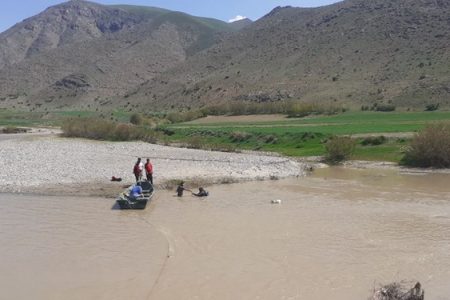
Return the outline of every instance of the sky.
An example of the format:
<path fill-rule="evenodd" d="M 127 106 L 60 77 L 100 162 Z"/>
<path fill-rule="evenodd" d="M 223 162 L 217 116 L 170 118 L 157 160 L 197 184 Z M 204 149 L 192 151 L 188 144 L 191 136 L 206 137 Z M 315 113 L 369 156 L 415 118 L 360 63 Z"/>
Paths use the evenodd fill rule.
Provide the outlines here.
<path fill-rule="evenodd" d="M 234 0 L 93 0 L 93 2 L 104 4 L 125 4 L 151 6 L 165 8 L 171 10 L 181 11 L 195 16 L 210 17 L 225 21 L 236 20 L 245 17 L 256 20 L 269 12 L 274 8 L 278 6 L 313 7 L 328 5 L 339 1 L 337 0 Z M 64 0 L 0 0 L 0 33 L 26 18 L 30 17 L 39 13 L 50 6 L 65 2 Z"/>

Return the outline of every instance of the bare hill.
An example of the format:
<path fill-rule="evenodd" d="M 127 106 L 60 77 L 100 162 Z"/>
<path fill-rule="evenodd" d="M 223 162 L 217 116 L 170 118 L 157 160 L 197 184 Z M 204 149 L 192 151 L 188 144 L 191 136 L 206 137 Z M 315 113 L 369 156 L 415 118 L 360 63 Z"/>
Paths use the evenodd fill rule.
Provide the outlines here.
<path fill-rule="evenodd" d="M 79 0 L 73 0 L 50 8 L 36 16 L 25 20 L 0 35 L 0 105 L 33 109 L 56 108 L 87 109 L 98 109 L 111 103 L 111 97 L 126 98 L 128 89 L 145 82 L 169 68 L 186 60 L 186 58 L 216 43 L 223 33 L 234 30 L 227 23 L 213 19 L 194 17 L 183 13 L 148 7 L 123 6 L 106 6 Z"/>
<path fill-rule="evenodd" d="M 278 7 L 267 15 L 237 31 L 225 22 L 155 8 L 128 6 L 105 6 L 78 0 L 74 0 L 48 9 L 41 14 L 26 20 L 0 35 L 0 106 L 42 110 L 54 108 L 104 110 L 119 108 L 129 110 L 159 110 L 197 107 L 231 101 L 246 101 L 259 102 L 293 100 L 328 103 L 341 103 L 355 107 L 389 104 L 402 108 L 423 109 L 426 104 L 440 103 L 441 107 L 450 107 L 450 2 L 443 0 L 347 0 L 330 6 L 315 8 Z"/>
<path fill-rule="evenodd" d="M 348 0 L 337 4 L 319 8 L 278 8 L 246 28 L 192 58 L 184 64 L 170 70 L 134 91 L 132 101 L 142 101 L 160 107 L 178 106 L 191 107 L 227 101 L 277 101 L 287 99 L 315 102 L 345 103 L 351 106 L 392 104 L 398 107 L 423 109 L 427 103 L 438 103 L 448 108 L 450 101 L 450 2 L 442 0 Z"/>

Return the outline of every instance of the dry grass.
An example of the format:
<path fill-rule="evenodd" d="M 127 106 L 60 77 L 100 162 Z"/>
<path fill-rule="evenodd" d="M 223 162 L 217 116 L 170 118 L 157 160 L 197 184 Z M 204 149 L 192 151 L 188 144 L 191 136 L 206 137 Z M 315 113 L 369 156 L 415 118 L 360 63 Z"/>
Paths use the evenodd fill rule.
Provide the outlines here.
<path fill-rule="evenodd" d="M 425 167 L 446 168 L 450 168 L 450 122 L 443 122 L 429 125 L 415 136 L 411 142 L 410 146 L 406 149 L 404 158 L 403 158 L 402 163 L 409 166 L 418 167 Z"/>

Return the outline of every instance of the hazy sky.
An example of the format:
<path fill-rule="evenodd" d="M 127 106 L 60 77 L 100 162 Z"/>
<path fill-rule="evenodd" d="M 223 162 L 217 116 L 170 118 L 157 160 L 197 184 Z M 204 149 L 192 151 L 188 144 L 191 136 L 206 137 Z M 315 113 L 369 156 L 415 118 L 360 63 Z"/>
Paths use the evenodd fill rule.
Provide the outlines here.
<path fill-rule="evenodd" d="M 278 1 L 274 0 L 95 0 L 94 2 L 105 4 L 128 4 L 150 6 L 165 8 L 185 12 L 192 15 L 210 17 L 226 21 L 234 19 L 238 16 L 246 17 L 255 20 L 261 17 L 277 6 L 284 6 L 313 7 L 331 4 L 339 1 L 337 0 L 282 0 Z M 5 30 L 24 19 L 39 13 L 49 6 L 61 3 L 66 1 L 60 0 L 0 0 L 0 32 Z"/>

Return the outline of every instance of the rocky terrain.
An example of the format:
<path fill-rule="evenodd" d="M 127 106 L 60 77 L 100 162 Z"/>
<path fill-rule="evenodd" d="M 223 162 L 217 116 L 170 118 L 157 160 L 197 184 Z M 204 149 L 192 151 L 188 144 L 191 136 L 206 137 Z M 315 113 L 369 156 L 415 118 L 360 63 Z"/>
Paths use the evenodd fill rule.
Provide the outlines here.
<path fill-rule="evenodd" d="M 112 97 L 122 99 L 112 105 L 127 104 L 128 90 L 145 82 L 169 68 L 184 61 L 190 56 L 212 45 L 225 33 L 235 30 L 226 23 L 212 19 L 195 17 L 182 13 L 149 7 L 123 6 L 107 6 L 80 0 L 73 0 L 50 8 L 36 16 L 29 18 L 0 34 L 0 105 L 8 108 L 12 106 L 32 110 L 42 110 L 46 108 L 68 108 L 100 109 L 111 102 Z"/>
<path fill-rule="evenodd" d="M 450 2 L 442 0 L 348 0 L 324 7 L 310 8 L 279 7 L 254 23 L 245 20 L 230 25 L 217 20 L 193 17 L 182 13 L 153 8 L 142 8 L 131 6 L 105 6 L 79 0 L 74 0 L 48 9 L 39 15 L 23 21 L 0 35 L 0 106 L 42 111 L 54 109 L 146 111 L 184 109 L 232 101 L 261 102 L 291 100 L 337 104 L 358 108 L 362 106 L 390 105 L 405 109 L 423 109 L 426 105 L 439 103 L 440 108 L 448 108 L 450 104 L 450 24 L 449 20 Z"/>
<path fill-rule="evenodd" d="M 291 99 L 303 101 L 329 103 L 342 103 L 359 108 L 363 105 L 394 105 L 398 107 L 423 109 L 427 103 L 437 103 L 447 107 L 450 103 L 450 25 L 449 21 L 450 1 L 407 0 L 378 0 L 372 1 L 348 0 L 329 6 L 309 9 L 288 7 L 280 7 L 241 31 L 197 55 L 173 69 L 169 70 L 140 87 L 132 97 L 132 101 L 144 101 L 146 94 L 158 106 L 181 104 L 195 106 L 227 101 L 240 101 L 263 102 Z"/>
<path fill-rule="evenodd" d="M 50 193 L 54 191 L 58 193 L 92 193 L 96 195 L 103 192 L 121 190 L 123 184 L 130 184 L 134 182 L 133 167 L 137 157 L 150 158 L 154 167 L 154 182 L 158 187 L 165 186 L 170 180 L 189 180 L 208 184 L 252 180 L 289 177 L 305 175 L 306 164 L 294 161 L 286 158 L 253 154 L 247 154 L 216 152 L 170 147 L 138 142 L 99 142 L 80 139 L 67 139 L 50 136 L 48 132 L 32 134 L 18 135 L 14 137 L 8 134 L 4 140 L 0 134 L 0 170 L 0 192 L 20 192 L 24 193 L 39 192 Z M 112 183 L 108 180 L 113 176 L 123 178 L 122 184 Z"/>

